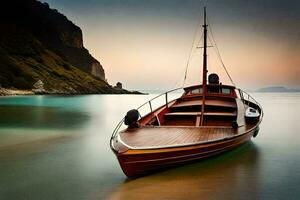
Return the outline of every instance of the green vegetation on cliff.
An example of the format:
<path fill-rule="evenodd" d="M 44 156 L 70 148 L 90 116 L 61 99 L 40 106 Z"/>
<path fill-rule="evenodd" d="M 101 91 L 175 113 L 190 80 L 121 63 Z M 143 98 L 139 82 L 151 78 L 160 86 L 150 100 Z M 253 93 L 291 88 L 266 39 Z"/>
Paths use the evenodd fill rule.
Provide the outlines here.
<path fill-rule="evenodd" d="M 83 46 L 81 30 L 63 15 L 57 12 L 57 10 L 50 9 L 48 4 L 33 0 L 12 0 L 1 3 L 0 12 L 0 21 L 1 25 L 0 38 L 0 86 L 5 88 L 28 89 L 32 89 L 34 84 L 41 79 L 43 83 L 46 91 L 52 93 L 69 93 L 73 94 L 80 93 L 127 93 L 127 90 L 118 90 L 110 86 L 105 80 L 104 70 L 98 61 L 91 56 L 88 51 Z"/>

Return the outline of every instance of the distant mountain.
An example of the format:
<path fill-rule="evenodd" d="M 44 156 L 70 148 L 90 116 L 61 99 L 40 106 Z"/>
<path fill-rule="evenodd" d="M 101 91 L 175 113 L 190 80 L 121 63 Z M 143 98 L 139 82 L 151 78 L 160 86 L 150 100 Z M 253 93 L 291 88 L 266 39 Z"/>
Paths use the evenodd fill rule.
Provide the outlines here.
<path fill-rule="evenodd" d="M 56 10 L 50 8 L 48 4 L 33 0 L 6 0 L 1 2 L 0 13 L 0 22 L 1 26 L 0 37 L 0 87 L 32 90 L 34 84 L 40 80 L 46 92 L 57 93 L 125 93 L 128 91 L 121 89 L 117 90 L 109 85 L 105 80 L 105 75 L 104 70 L 99 61 L 92 57 L 88 51 L 83 45 L 82 33 L 81 29 Z"/>
<path fill-rule="evenodd" d="M 300 92 L 300 89 L 288 89 L 282 86 L 272 86 L 274 87 L 269 87 L 261 88 L 255 91 L 258 92 L 263 92 L 261 93 L 266 92 L 284 92 L 282 93 L 287 92 Z"/>

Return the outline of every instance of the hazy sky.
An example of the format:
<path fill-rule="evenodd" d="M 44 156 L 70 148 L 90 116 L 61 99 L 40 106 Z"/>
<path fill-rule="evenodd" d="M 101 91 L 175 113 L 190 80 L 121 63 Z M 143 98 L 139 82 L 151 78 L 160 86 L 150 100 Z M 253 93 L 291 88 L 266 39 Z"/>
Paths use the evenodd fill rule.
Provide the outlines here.
<path fill-rule="evenodd" d="M 210 24 L 224 62 L 238 87 L 249 89 L 274 85 L 283 85 L 289 87 L 300 87 L 300 0 L 208 0 L 204 1 L 196 0 L 66 0 L 46 0 L 52 8 L 56 8 L 82 29 L 84 38 L 84 44 L 91 54 L 101 62 L 104 67 L 109 83 L 114 84 L 118 81 L 122 82 L 125 88 L 134 89 L 170 89 L 175 86 L 180 86 L 197 25 L 202 21 L 202 7 L 206 5 Z M 202 49 L 195 49 L 188 71 L 186 86 L 196 83 L 201 83 Z M 219 73 L 224 84 L 229 82 L 217 58 L 213 48 L 209 48 L 208 71 Z M 201 28 L 196 37 L 196 42 L 200 39 L 202 32 Z"/>

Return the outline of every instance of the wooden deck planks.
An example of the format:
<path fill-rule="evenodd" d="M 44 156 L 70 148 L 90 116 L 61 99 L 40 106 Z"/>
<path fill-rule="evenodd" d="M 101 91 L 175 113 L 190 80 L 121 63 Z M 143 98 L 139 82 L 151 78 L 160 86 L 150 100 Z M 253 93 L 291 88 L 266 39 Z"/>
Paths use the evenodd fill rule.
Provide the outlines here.
<path fill-rule="evenodd" d="M 128 145 L 134 147 L 150 147 L 165 146 L 178 145 L 199 142 L 209 141 L 213 140 L 220 139 L 231 136 L 237 133 L 237 131 L 231 128 L 217 128 L 185 127 L 144 127 L 142 128 L 133 129 L 129 130 L 125 130 L 119 133 L 122 141 Z"/>

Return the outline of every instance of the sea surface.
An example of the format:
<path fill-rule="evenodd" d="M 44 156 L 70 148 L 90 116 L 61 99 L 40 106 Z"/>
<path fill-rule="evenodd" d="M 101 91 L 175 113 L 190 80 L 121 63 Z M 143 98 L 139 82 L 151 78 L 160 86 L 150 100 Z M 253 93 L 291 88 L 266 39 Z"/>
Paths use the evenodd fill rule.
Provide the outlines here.
<path fill-rule="evenodd" d="M 20 199 L 37 200 L 63 200 L 104 199 L 121 200 L 134 199 L 142 200 L 224 199 L 300 199 L 300 193 L 300 93 L 253 93 L 254 97 L 262 104 L 265 114 L 258 137 L 234 150 L 207 160 L 132 180 L 126 178 L 109 146 L 110 136 L 115 126 L 129 109 L 134 108 L 148 100 L 155 95 L 94 95 L 72 96 L 28 96 L 0 97 L 0 200 L 16 200 Z"/>

